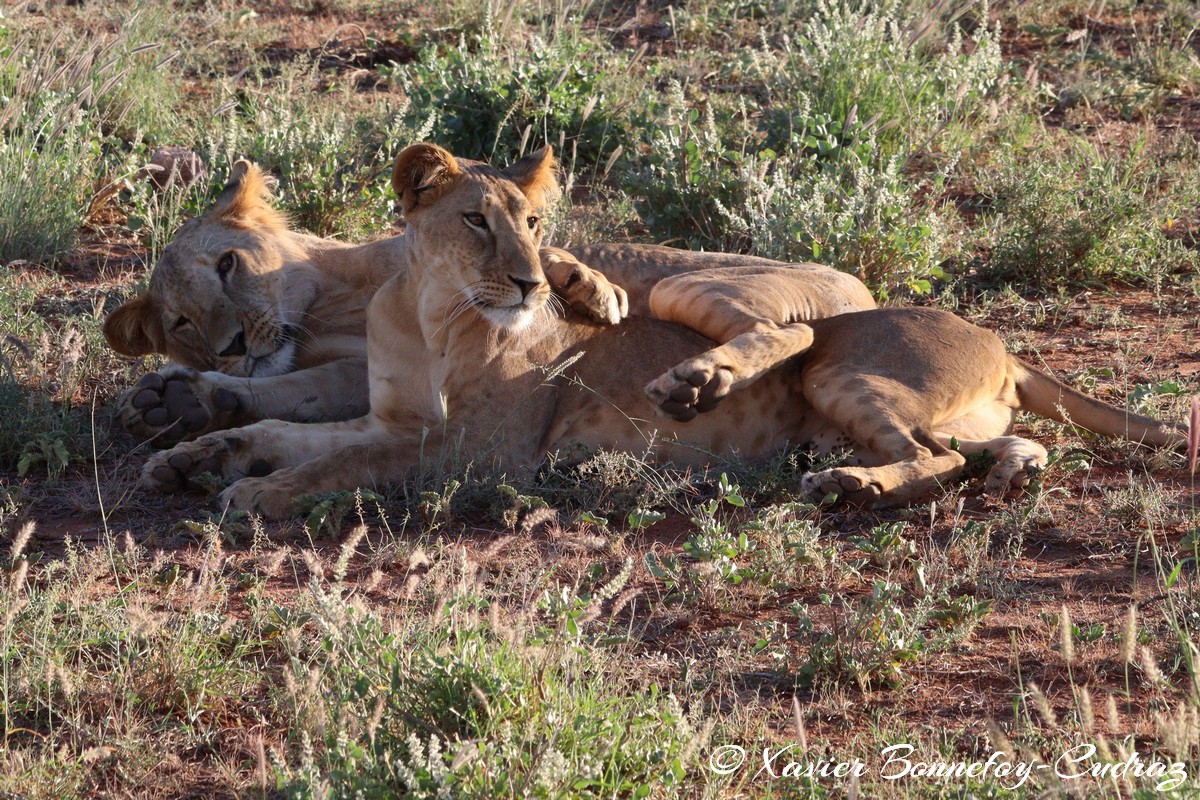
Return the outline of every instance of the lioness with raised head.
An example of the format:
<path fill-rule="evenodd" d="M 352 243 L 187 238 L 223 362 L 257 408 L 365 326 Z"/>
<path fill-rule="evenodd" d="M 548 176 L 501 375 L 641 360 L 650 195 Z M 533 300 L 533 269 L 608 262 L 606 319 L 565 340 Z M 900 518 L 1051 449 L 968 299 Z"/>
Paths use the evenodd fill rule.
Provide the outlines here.
<path fill-rule="evenodd" d="M 377 289 L 406 266 L 409 257 L 402 239 L 391 238 L 355 245 L 289 230 L 285 217 L 270 205 L 269 181 L 257 167 L 241 160 L 234 165 L 229 182 L 210 209 L 182 226 L 154 269 L 148 290 L 122 305 L 108 317 L 103 330 L 111 347 L 128 356 L 163 353 L 176 362 L 145 376 L 119 400 L 119 418 L 129 431 L 162 447 L 207 432 L 269 419 L 309 422 L 354 419 L 368 410 L 366 307 Z M 690 252 L 655 245 L 603 244 L 562 250 L 549 248 L 542 252 L 544 272 L 552 287 L 575 311 L 599 321 L 616 322 L 628 313 L 646 316 L 651 289 L 664 278 L 696 271 L 735 267 L 773 270 L 784 265 L 750 256 Z M 858 279 L 817 264 L 795 264 L 777 289 L 782 317 L 808 319 L 875 307 L 870 294 Z M 538 190 L 553 195 L 558 185 L 549 183 Z"/>
<path fill-rule="evenodd" d="M 456 447 L 512 468 L 532 467 L 548 453 L 576 445 L 651 453 L 676 463 L 697 464 L 725 451 L 765 457 L 787 444 L 809 443 L 821 449 L 853 443 L 857 463 L 807 476 L 804 489 L 838 493 L 867 504 L 901 503 L 924 495 L 961 471 L 966 451 L 989 449 L 998 456 L 987 486 L 998 493 L 1023 485 L 1046 454 L 1037 444 L 1007 434 L 1019 407 L 1103 433 L 1158 444 L 1178 444 L 1181 430 L 1093 401 L 1007 355 L 997 337 L 947 313 L 925 309 L 889 309 L 849 314 L 807 324 L 780 318 L 769 269 L 744 282 L 733 272 L 715 280 L 701 272 L 660 281 L 649 296 L 655 314 L 702 319 L 717 286 L 742 321 L 714 334 L 727 341 L 719 346 L 690 329 L 662 320 L 632 317 L 619 325 L 604 325 L 569 313 L 565 319 L 543 313 L 550 291 L 538 252 L 542 233 L 537 210 L 556 174 L 548 150 L 502 170 L 458 159 L 434 145 L 415 145 L 400 153 L 392 178 L 409 224 L 393 251 L 402 268 L 373 298 L 367 314 L 370 413 L 353 421 L 309 425 L 273 420 L 205 436 L 153 456 L 142 473 L 147 484 L 167 491 L 184 487 L 198 472 L 211 471 L 237 479 L 223 494 L 225 502 L 276 517 L 290 513 L 295 495 L 400 481 L 425 453 Z M 671 414 L 690 421 L 656 419 L 647 391 Z"/>

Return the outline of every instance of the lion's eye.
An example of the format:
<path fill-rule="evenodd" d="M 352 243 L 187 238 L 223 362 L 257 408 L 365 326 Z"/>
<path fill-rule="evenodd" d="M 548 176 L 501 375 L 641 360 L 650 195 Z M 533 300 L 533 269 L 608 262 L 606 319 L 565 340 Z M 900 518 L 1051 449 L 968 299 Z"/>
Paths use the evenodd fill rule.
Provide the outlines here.
<path fill-rule="evenodd" d="M 531 230 L 536 228 L 540 220 L 537 216 L 529 216 L 527 219 L 527 225 Z"/>
<path fill-rule="evenodd" d="M 227 276 L 236 266 L 237 262 L 236 254 L 231 251 L 223 254 L 217 262 L 217 271 L 219 276 L 223 278 Z"/>
<path fill-rule="evenodd" d="M 487 228 L 487 222 L 484 216 L 481 213 L 476 212 L 463 215 L 465 220 L 470 226 L 485 229 Z"/>
<path fill-rule="evenodd" d="M 174 330 L 178 330 L 184 327 L 192 324 L 188 318 L 182 316 L 178 318 L 173 327 Z"/>

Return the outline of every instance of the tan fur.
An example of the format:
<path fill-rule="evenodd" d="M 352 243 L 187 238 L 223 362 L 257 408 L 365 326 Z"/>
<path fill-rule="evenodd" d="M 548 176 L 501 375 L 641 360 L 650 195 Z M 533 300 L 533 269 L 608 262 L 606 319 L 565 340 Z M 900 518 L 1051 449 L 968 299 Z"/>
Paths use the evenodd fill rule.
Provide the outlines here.
<path fill-rule="evenodd" d="M 142 438 L 166 446 L 201 434 L 272 418 L 304 422 L 350 419 L 367 412 L 366 307 L 375 291 L 406 264 L 399 238 L 352 245 L 287 230 L 285 217 L 270 205 L 270 179 L 249 162 L 238 161 L 212 209 L 182 227 L 155 268 L 148 290 L 114 311 L 105 323 L 105 334 L 111 347 L 128 356 L 163 353 L 175 363 L 146 376 L 120 399 L 118 414 L 126 428 Z M 789 270 L 790 290 L 802 297 L 800 319 L 874 307 L 865 287 L 854 278 L 815 264 L 789 265 L 743 256 L 690 252 L 648 245 L 595 245 L 566 251 L 548 247 L 541 254 L 547 281 L 572 309 L 600 322 L 615 323 L 631 312 L 649 315 L 648 298 L 654 286 L 665 277 L 733 265 L 757 265 Z M 480 175 L 501 173 L 475 161 L 448 160 L 435 150 L 411 149 L 395 163 L 392 183 L 407 215 L 436 203 L 450 183 L 470 168 Z M 517 184 L 534 211 L 557 197 L 557 166 L 548 150 L 533 153 L 505 170 L 505 179 Z M 232 251 L 238 258 L 237 266 L 222 280 L 218 270 L 219 258 Z M 512 284 L 506 280 L 497 287 L 477 286 L 480 293 L 503 295 Z M 605 273 L 598 272 L 576 259 L 577 254 Z M 245 353 L 238 353 L 238 334 L 244 338 Z"/>
<path fill-rule="evenodd" d="M 557 169 L 548 151 L 537 164 L 519 164 L 515 174 L 460 160 L 434 146 L 418 146 L 402 152 L 395 174 L 398 195 L 425 186 L 406 201 L 408 229 L 392 246 L 401 268 L 373 299 L 368 316 L 371 412 L 359 420 L 315 426 L 273 421 L 205 436 L 153 457 L 145 469 L 146 482 L 161 488 L 177 487 L 199 469 L 212 469 L 239 479 L 228 495 L 235 503 L 276 515 L 288 513 L 293 495 L 401 479 L 424 453 L 459 447 L 474 455 L 516 467 L 533 466 L 545 452 L 577 445 L 651 452 L 679 463 L 706 463 L 714 450 L 739 450 L 750 456 L 763 456 L 818 433 L 820 421 L 792 411 L 802 405 L 799 382 L 785 371 L 761 379 L 754 391 L 730 398 L 701 426 L 657 420 L 639 387 L 681 356 L 703 352 L 710 341 L 680 326 L 634 318 L 619 326 L 599 325 L 574 315 L 560 320 L 546 305 L 549 292 L 539 253 L 541 231 L 523 187 L 537 197 Z M 246 477 L 266 466 L 277 470 L 265 478 Z"/>
<path fill-rule="evenodd" d="M 653 290 L 650 306 L 662 316 L 695 327 L 722 345 L 673 366 L 645 386 L 648 395 L 666 415 L 687 420 L 717 407 L 730 390 L 742 390 L 799 356 L 802 360 L 804 397 L 808 404 L 854 444 L 857 464 L 806 476 L 803 487 L 808 493 L 840 495 L 866 505 L 898 504 L 920 498 L 962 471 L 965 453 L 990 452 L 996 459 L 984 489 L 998 496 L 1023 488 L 1046 461 L 1047 451 L 1035 442 L 1009 435 L 1017 411 L 1024 410 L 1097 433 L 1157 446 L 1180 446 L 1186 433 L 1182 428 L 1108 406 L 1073 389 L 1006 353 L 999 338 L 946 312 L 930 309 L 881 309 L 801 323 L 793 318 L 786 277 L 770 270 L 738 269 L 666 279 Z"/>
<path fill-rule="evenodd" d="M 119 415 L 125 427 L 138 436 L 164 446 L 205 433 L 267 419 L 313 422 L 355 418 L 368 409 L 366 310 L 373 293 L 403 267 L 391 238 L 356 246 L 288 230 L 286 218 L 270 204 L 270 180 L 257 166 L 239 160 L 211 209 L 182 227 L 157 264 L 147 290 L 119 307 L 105 320 L 104 333 L 111 348 L 132 357 L 161 352 L 175 363 L 147 376 L 119 399 Z M 574 307 L 602 321 L 617 322 L 628 308 L 613 302 L 623 292 L 577 262 L 555 270 L 552 276 L 572 285 L 563 295 Z M 393 180 L 406 210 L 436 201 L 438 184 L 460 174 L 457 162 L 414 163 L 398 160 Z M 544 200 L 553 198 L 554 171 L 537 169 L 538 163 L 554 164 L 549 154 L 538 152 L 512 167 L 530 191 Z M 237 265 L 222 277 L 219 260 L 232 252 Z"/>
<path fill-rule="evenodd" d="M 132 356 L 161 352 L 176 362 L 127 392 L 120 401 L 119 415 L 126 427 L 138 435 L 167 441 L 265 418 L 304 420 L 344 419 L 366 412 L 366 348 L 362 332 L 371 295 L 398 269 L 385 240 L 356 247 L 287 230 L 285 218 L 269 204 L 269 181 L 256 166 L 239 160 L 229 182 L 207 213 L 186 223 L 165 250 L 152 275 L 148 290 L 111 313 L 103 331 L 114 350 Z M 193 415 L 185 427 L 179 416 Z"/>
<path fill-rule="evenodd" d="M 277 516 L 289 514 L 294 495 L 402 480 L 425 456 L 457 448 L 510 469 L 532 468 L 547 452 L 616 448 L 685 464 L 707 463 L 716 451 L 763 457 L 790 443 L 855 443 L 858 463 L 806 477 L 804 488 L 817 493 L 833 492 L 870 504 L 908 502 L 958 474 L 964 462 L 960 449 L 1001 448 L 996 476 L 1004 477 L 1002 490 L 1020 486 L 1043 461 L 1044 449 L 1007 434 L 1014 411 L 1027 398 L 1040 408 L 1059 401 L 1077 424 L 1102 421 L 1102 432 L 1174 442 L 1178 432 L 1113 409 L 1098 414 L 1095 404 L 1006 357 L 997 337 L 942 311 L 886 308 L 801 324 L 796 315 L 812 310 L 804 293 L 789 293 L 789 274 L 768 263 L 661 285 L 649 300 L 662 313 L 705 328 L 732 346 L 724 350 L 693 331 L 666 321 L 634 317 L 614 327 L 571 316 L 563 320 L 548 312 L 549 290 L 538 249 L 542 233 L 523 187 L 536 194 L 556 169 L 549 154 L 513 173 L 463 161 L 432 145 L 417 145 L 402 152 L 395 174 L 397 194 L 427 186 L 407 201 L 409 227 L 391 250 L 400 267 L 372 300 L 368 314 L 369 414 L 349 422 L 306 425 L 274 420 L 203 437 L 152 457 L 142 474 L 147 485 L 166 490 L 185 487 L 196 473 L 209 469 L 238 480 L 222 496 L 233 505 Z M 673 374 L 700 398 L 707 384 L 678 366 L 715 354 L 739 357 L 711 362 L 745 389 L 722 397 L 693 422 L 657 419 L 640 387 Z M 707 280 L 709 292 L 731 286 L 723 296 L 697 291 Z M 1111 430 L 1115 418 L 1130 420 L 1128 429 Z"/>

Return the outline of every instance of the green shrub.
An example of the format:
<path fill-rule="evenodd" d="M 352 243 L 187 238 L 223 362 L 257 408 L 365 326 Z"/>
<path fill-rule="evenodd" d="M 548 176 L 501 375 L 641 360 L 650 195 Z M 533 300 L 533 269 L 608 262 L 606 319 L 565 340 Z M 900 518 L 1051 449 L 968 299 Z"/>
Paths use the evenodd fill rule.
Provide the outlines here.
<path fill-rule="evenodd" d="M 759 62 L 772 113 L 764 117 L 768 146 L 780 151 L 802 149 L 809 114 L 819 114 L 848 125 L 851 120 L 874 120 L 886 127 L 877 138 L 883 153 L 887 156 L 922 143 L 943 119 L 963 116 L 973 111 L 996 82 L 1001 70 L 999 30 L 980 25 L 970 46 L 965 46 L 960 25 L 896 0 L 816 0 L 813 14 L 794 37 L 788 36 L 781 56 L 766 52 Z M 987 20 L 986 6 L 978 13 L 981 19 Z"/>
<path fill-rule="evenodd" d="M 0 261 L 26 260 L 40 262 L 62 255 L 74 245 L 85 212 L 92 179 L 101 161 L 99 121 L 88 111 L 92 88 L 90 79 L 102 55 L 102 46 L 77 43 L 59 58 L 52 44 L 27 39 L 5 45 L 3 54 L 8 60 L 0 71 L 0 94 L 8 99 L 0 117 L 0 173 L 6 190 L 0 194 Z"/>
<path fill-rule="evenodd" d="M 157 259 L 182 222 L 207 208 L 225 184 L 233 162 L 246 157 L 278 178 L 278 203 L 295 225 L 319 235 L 340 235 L 350 239 L 368 237 L 390 228 L 395 215 L 388 178 L 394 157 L 405 144 L 426 134 L 409 127 L 408 101 L 382 100 L 361 104 L 349 90 L 321 91 L 323 77 L 313 62 L 302 58 L 286 67 L 270 85 L 262 78 L 256 88 L 243 94 L 235 107 L 226 103 L 221 114 L 206 122 L 195 148 L 206 166 L 190 185 L 174 183 L 160 190 L 145 180 L 134 185 L 128 199 L 133 209 L 128 223 L 150 250 L 151 260 Z M 150 153 L 142 147 L 136 152 L 144 161 Z"/>
<path fill-rule="evenodd" d="M 787 261 L 816 261 L 855 274 L 883 298 L 900 291 L 922 294 L 931 291 L 931 281 L 944 276 L 940 265 L 952 250 L 941 217 L 928 201 L 915 201 L 894 157 L 878 168 L 871 168 L 856 152 L 846 151 L 843 157 L 828 162 L 814 159 L 771 158 L 769 153 L 747 162 L 741 173 L 745 188 L 741 205 L 723 209 L 728 225 L 748 237 L 755 254 Z"/>
<path fill-rule="evenodd" d="M 302 734 L 300 765 L 281 781 L 291 797 L 339 796 L 386 797 L 402 788 L 407 798 L 484 798 L 526 796 L 643 797 L 676 785 L 685 776 L 684 752 L 694 733 L 684 712 L 654 686 L 646 690 L 614 680 L 597 652 L 553 645 L 553 659 L 539 655 L 540 649 L 521 645 L 519 631 L 496 631 L 473 619 L 480 598 L 457 596 L 445 604 L 449 620 L 430 617 L 412 620 L 396 632 L 386 632 L 377 616 L 358 613 L 332 597 L 326 597 L 314 619 L 325 632 L 322 649 L 329 657 L 316 666 L 322 700 L 319 704 L 298 703 L 301 730 L 325 731 L 320 749 Z M 294 663 L 301 684 L 313 681 L 309 664 Z"/>
<path fill-rule="evenodd" d="M 137 11 L 121 23 L 117 35 L 87 39 L 29 34 L 19 37 L 14 31 L 0 30 L 0 94 L 5 100 L 0 116 L 0 180 L 6 188 L 0 196 L 0 263 L 21 259 L 36 262 L 48 261 L 67 253 L 75 243 L 94 193 L 103 185 L 104 176 L 127 168 L 122 139 L 140 139 L 145 131 L 162 131 L 174 97 L 173 83 L 156 69 L 163 57 L 158 43 L 150 40 L 163 29 L 151 16 Z"/>
<path fill-rule="evenodd" d="M 516 52 L 495 40 L 490 22 L 476 35 L 449 48 L 426 47 L 417 63 L 392 68 L 389 75 L 412 99 L 408 123 L 415 127 L 428 121 L 427 134 L 457 155 L 506 163 L 543 143 L 553 144 L 568 163 L 595 165 L 625 140 L 624 128 L 607 94 L 604 75 L 608 60 L 604 49 L 592 41 L 561 38 L 550 41 L 531 35 L 526 51 Z"/>
<path fill-rule="evenodd" d="M 989 231 L 992 243 L 991 258 L 981 264 L 981 272 L 990 279 L 1048 288 L 1069 284 L 1086 285 L 1116 281 L 1133 284 L 1156 284 L 1167 274 L 1197 268 L 1197 255 L 1163 233 L 1167 221 L 1194 203 L 1194 168 L 1181 169 L 1180 154 L 1150 152 L 1143 140 L 1122 154 L 1102 153 L 1080 138 L 1060 138 L 1061 147 L 1042 149 L 1035 153 L 1004 153 L 986 188 L 995 198 Z"/>
<path fill-rule="evenodd" d="M 729 136 L 721 135 L 711 105 L 704 112 L 688 107 L 681 85 L 674 82 L 668 89 L 665 101 L 657 112 L 658 120 L 649 126 L 648 141 L 621 171 L 622 189 L 634 195 L 638 212 L 656 240 L 682 242 L 694 248 L 729 250 L 744 250 L 749 243 L 742 231 L 730 231 L 720 208 L 740 206 L 744 202 L 745 188 L 740 168 L 746 155 L 728 144 Z"/>
<path fill-rule="evenodd" d="M 737 150 L 728 144 L 737 134 L 722 133 L 710 105 L 704 114 L 688 107 L 678 83 L 669 93 L 662 122 L 651 129 L 649 146 L 630 162 L 622 178 L 624 190 L 634 194 L 640 215 L 655 239 L 681 241 L 694 248 L 741 251 L 786 261 L 817 261 L 856 274 L 884 297 L 897 291 L 930 292 L 932 280 L 944 276 L 940 267 L 951 251 L 942 218 L 929 201 L 915 201 L 898 159 L 876 160 L 879 149 L 871 132 L 852 121 L 847 127 L 818 112 L 800 122 L 792 155 L 780 155 L 769 149 Z"/>

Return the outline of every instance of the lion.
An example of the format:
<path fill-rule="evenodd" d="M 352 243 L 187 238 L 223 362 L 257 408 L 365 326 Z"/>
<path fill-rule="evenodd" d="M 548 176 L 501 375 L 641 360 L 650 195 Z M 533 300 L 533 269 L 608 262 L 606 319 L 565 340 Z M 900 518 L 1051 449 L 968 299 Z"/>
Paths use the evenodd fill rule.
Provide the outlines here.
<path fill-rule="evenodd" d="M 270 180 L 256 165 L 238 160 L 225 187 L 209 210 L 181 227 L 155 267 L 148 290 L 120 306 L 106 320 L 103 331 L 111 348 L 128 356 L 162 353 L 175 362 L 144 376 L 118 400 L 118 417 L 127 430 L 160 446 L 265 419 L 311 422 L 349 420 L 368 413 L 367 303 L 380 287 L 406 265 L 402 239 L 393 237 L 353 245 L 289 230 L 286 218 L 270 204 Z M 780 262 L 739 255 L 690 252 L 656 245 L 602 244 L 569 249 L 546 248 L 540 253 L 548 283 L 574 310 L 597 321 L 615 323 L 628 314 L 649 315 L 649 291 L 664 278 L 696 271 L 737 267 L 781 268 Z M 789 316 L 808 319 L 875 307 L 871 294 L 857 278 L 810 262 L 786 266 L 793 271 L 785 284 Z M 558 186 L 542 187 L 552 195 Z"/>
<path fill-rule="evenodd" d="M 270 420 L 203 436 L 151 456 L 142 473 L 144 484 L 167 492 L 185 488 L 203 471 L 235 480 L 221 495 L 223 503 L 276 518 L 289 515 L 296 495 L 402 481 L 426 454 L 454 448 L 512 470 L 531 470 L 550 453 L 612 449 L 648 455 L 680 465 L 700 465 L 732 453 L 756 459 L 802 443 L 823 451 L 853 446 L 853 462 L 805 476 L 800 490 L 823 496 L 832 493 L 869 507 L 905 503 L 926 495 L 961 473 L 967 453 L 989 450 L 997 457 L 985 487 L 999 495 L 1022 488 L 1044 463 L 1045 448 L 1009 433 L 1020 408 L 1102 433 L 1157 445 L 1179 445 L 1183 428 L 1111 408 L 1060 383 L 1006 353 L 998 337 L 941 310 L 916 308 L 879 308 L 800 323 L 780 316 L 786 304 L 774 288 L 791 275 L 785 268 L 745 267 L 716 276 L 705 270 L 662 279 L 648 294 L 652 317 L 633 316 L 611 326 L 569 311 L 564 317 L 543 313 L 552 294 L 539 252 L 542 235 L 538 210 L 555 179 L 555 162 L 548 148 L 503 169 L 463 160 L 432 144 L 408 146 L 397 158 L 392 180 L 409 226 L 392 251 L 401 267 L 375 295 L 367 311 L 370 411 L 356 420 L 315 424 Z M 674 320 L 703 329 L 709 311 L 718 322 L 717 342 Z"/>

